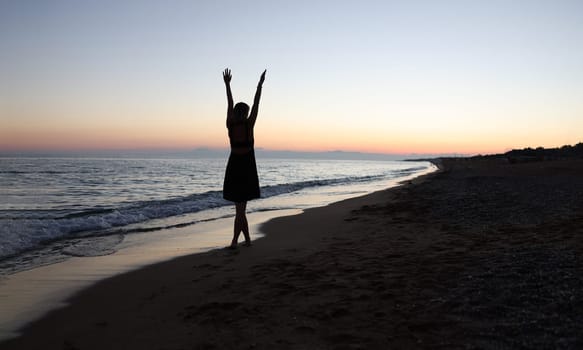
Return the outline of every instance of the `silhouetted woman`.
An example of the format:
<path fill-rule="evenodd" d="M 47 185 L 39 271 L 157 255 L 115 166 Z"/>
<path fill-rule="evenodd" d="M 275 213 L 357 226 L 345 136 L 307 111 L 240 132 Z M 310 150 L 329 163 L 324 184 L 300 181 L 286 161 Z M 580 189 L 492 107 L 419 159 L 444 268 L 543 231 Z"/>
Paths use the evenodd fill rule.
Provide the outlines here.
<path fill-rule="evenodd" d="M 226 170 L 223 189 L 223 197 L 230 201 L 235 202 L 236 212 L 234 223 L 234 233 L 230 248 L 236 248 L 239 235 L 243 231 L 246 246 L 251 244 L 246 214 L 246 201 L 260 197 L 260 192 L 254 152 L 254 142 L 253 129 L 257 118 L 262 86 L 265 78 L 266 71 L 262 72 L 257 88 L 250 114 L 248 104 L 240 102 L 233 106 L 233 100 L 230 86 L 231 72 L 228 68 L 223 71 L 223 77 L 226 87 L 228 105 L 226 125 L 228 129 L 231 150 Z"/>

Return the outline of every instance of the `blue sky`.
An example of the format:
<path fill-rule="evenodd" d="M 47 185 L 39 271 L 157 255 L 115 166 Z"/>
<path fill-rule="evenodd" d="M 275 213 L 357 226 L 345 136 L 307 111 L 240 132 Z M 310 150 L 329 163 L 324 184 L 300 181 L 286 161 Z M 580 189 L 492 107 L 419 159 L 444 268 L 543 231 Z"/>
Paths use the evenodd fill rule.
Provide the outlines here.
<path fill-rule="evenodd" d="M 268 69 L 257 132 L 258 145 L 269 149 L 370 151 L 377 152 L 493 152 L 525 146 L 555 146 L 582 141 L 583 123 L 583 2 L 573 1 L 292 1 L 5 1 L 0 4 L 0 116 L 3 126 L 0 148 L 60 148 L 221 147 L 227 145 L 224 127 L 225 100 L 220 71 L 229 66 L 232 70 L 235 99 L 250 102 L 261 70 Z"/>

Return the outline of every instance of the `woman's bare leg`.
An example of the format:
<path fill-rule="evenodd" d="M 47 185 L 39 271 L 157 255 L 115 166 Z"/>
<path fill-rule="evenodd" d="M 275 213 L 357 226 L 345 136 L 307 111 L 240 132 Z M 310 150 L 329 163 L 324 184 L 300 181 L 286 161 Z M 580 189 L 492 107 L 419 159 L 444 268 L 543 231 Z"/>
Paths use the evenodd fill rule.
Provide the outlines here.
<path fill-rule="evenodd" d="M 236 208 L 236 214 L 234 222 L 234 230 L 233 239 L 231 243 L 231 247 L 236 247 L 238 242 L 238 238 L 242 230 L 246 240 L 246 242 L 250 242 L 248 230 L 248 226 L 246 217 L 245 213 L 246 207 L 246 202 L 239 202 L 235 204 Z"/>
<path fill-rule="evenodd" d="M 241 228 L 243 232 L 245 239 L 245 243 L 246 245 L 250 245 L 251 243 L 251 239 L 250 239 L 248 223 L 246 216 L 246 202 L 243 203 L 242 214 L 242 226 Z"/>

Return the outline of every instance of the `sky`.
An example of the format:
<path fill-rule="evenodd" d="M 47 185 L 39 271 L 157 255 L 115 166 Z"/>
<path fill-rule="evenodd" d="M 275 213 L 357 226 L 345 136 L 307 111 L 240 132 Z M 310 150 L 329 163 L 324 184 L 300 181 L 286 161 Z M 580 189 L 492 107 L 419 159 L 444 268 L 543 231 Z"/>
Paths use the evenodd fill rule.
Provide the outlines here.
<path fill-rule="evenodd" d="M 548 0 L 484 1 L 314 1 L 124 1 L 0 0 L 0 151 L 33 150 L 158 149 L 228 148 L 225 89 L 221 74 L 224 67 L 233 70 L 232 87 L 235 101 L 252 102 L 260 72 L 268 69 L 255 133 L 256 147 L 273 150 L 314 151 L 336 150 L 381 153 L 494 153 L 531 146 L 553 147 L 583 142 L 583 1 Z"/>

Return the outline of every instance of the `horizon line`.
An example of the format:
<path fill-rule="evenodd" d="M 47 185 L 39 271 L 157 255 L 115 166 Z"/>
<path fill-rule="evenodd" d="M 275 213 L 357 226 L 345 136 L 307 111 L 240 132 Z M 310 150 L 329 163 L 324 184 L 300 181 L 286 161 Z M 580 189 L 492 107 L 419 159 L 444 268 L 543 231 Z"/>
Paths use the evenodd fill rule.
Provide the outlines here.
<path fill-rule="evenodd" d="M 130 156 L 160 156 L 164 155 L 187 156 L 212 156 L 216 157 L 221 155 L 228 154 L 229 148 L 197 147 L 193 148 L 140 148 L 132 149 L 128 148 L 112 149 L 29 149 L 0 150 L 0 157 L 21 156 L 28 157 L 32 156 L 45 157 L 72 156 L 115 156 L 119 157 Z M 424 157 L 428 158 L 445 157 L 463 157 L 475 155 L 475 153 L 451 152 L 396 152 L 392 153 L 386 152 L 370 152 L 347 150 L 318 150 L 314 151 L 296 150 L 286 150 L 262 148 L 255 148 L 255 152 L 260 153 L 285 156 L 332 156 L 346 157 L 355 156 L 381 158 L 387 157 L 396 159 L 406 157 Z"/>

